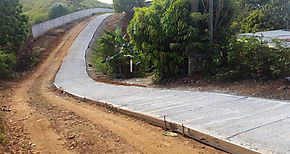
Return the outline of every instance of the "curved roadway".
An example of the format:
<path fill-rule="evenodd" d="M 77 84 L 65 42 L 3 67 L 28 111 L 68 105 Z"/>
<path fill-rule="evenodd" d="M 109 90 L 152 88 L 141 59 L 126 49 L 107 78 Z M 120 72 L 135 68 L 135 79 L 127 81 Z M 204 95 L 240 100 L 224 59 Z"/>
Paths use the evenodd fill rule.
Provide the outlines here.
<path fill-rule="evenodd" d="M 54 86 L 76 96 L 108 104 L 123 110 L 127 110 L 138 114 L 152 117 L 161 120 L 166 116 L 166 120 L 178 124 L 182 124 L 186 127 L 210 136 L 217 138 L 221 141 L 225 141 L 245 148 L 264 153 L 290 153 L 290 102 L 264 99 L 215 93 L 168 90 L 149 88 L 119 86 L 96 82 L 89 77 L 86 71 L 86 61 L 85 57 L 86 51 L 93 37 L 95 32 L 105 18 L 111 14 L 104 14 L 97 17 L 89 23 L 87 27 L 81 32 L 71 47 L 69 53 L 64 60 L 62 65 L 55 79 Z M 212 144 L 212 140 L 208 143 Z"/>

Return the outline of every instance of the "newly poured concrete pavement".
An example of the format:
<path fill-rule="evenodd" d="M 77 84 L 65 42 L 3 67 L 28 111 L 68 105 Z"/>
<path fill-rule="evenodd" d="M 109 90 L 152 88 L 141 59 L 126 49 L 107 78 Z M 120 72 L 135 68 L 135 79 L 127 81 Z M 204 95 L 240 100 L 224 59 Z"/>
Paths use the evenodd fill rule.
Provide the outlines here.
<path fill-rule="evenodd" d="M 105 18 L 111 14 L 106 14 L 97 17 L 83 30 L 70 48 L 70 52 L 65 59 L 55 79 L 55 86 L 75 96 L 84 97 L 88 99 L 111 104 L 119 108 L 162 119 L 165 114 L 167 120 L 183 125 L 192 129 L 246 148 L 263 153 L 290 153 L 290 102 L 264 99 L 215 93 L 168 90 L 148 88 L 119 86 L 96 82 L 89 77 L 86 70 L 85 52 L 97 28 Z"/>

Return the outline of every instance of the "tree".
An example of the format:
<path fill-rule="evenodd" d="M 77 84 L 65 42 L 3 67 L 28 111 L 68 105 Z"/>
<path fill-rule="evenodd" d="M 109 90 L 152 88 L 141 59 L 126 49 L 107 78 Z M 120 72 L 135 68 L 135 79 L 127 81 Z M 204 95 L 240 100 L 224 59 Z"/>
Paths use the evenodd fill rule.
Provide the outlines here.
<path fill-rule="evenodd" d="M 120 13 L 121 13 L 125 12 L 126 14 L 131 15 L 133 14 L 135 6 L 136 7 L 143 7 L 145 4 L 145 0 L 113 0 L 113 4 L 115 12 Z"/>
<path fill-rule="evenodd" d="M 59 3 L 58 3 L 54 5 L 49 9 L 48 15 L 50 19 L 52 19 L 65 15 L 69 13 L 69 10 L 63 5 L 65 4 Z"/>
<path fill-rule="evenodd" d="M 28 27 L 27 25 L 28 19 L 24 14 L 23 16 L 22 4 L 21 6 L 18 0 L 0 0 L 0 51 L 10 52 L 17 53 L 24 40 L 27 38 L 28 34 Z"/>
<path fill-rule="evenodd" d="M 115 31 L 112 32 L 108 31 L 103 34 L 98 40 L 97 43 L 98 43 L 98 47 L 97 51 L 99 55 L 103 60 L 103 63 L 106 63 L 108 69 L 105 71 L 107 71 L 109 75 L 114 76 L 120 77 L 124 77 L 128 76 L 128 75 L 124 68 L 128 68 L 129 64 L 129 60 L 136 59 L 135 54 L 133 48 L 129 42 L 124 36 L 122 33 L 122 29 L 118 27 L 117 27 Z"/>
<path fill-rule="evenodd" d="M 18 0 L 0 0 L 0 78 L 4 78 L 9 77 L 12 72 L 13 72 L 16 62 L 16 56 L 14 55 L 18 54 L 21 47 L 23 43 L 26 39 L 28 35 L 27 17 L 23 15 L 23 11 L 21 6 Z"/>
<path fill-rule="evenodd" d="M 253 32 L 269 30 L 278 29 L 288 29 L 289 27 L 290 17 L 289 19 L 290 13 L 290 1 L 288 0 L 265 0 L 263 1 L 261 0 L 255 3 L 254 3 L 250 1 L 245 1 L 244 0 L 242 4 L 239 5 L 244 6 L 245 9 L 241 10 L 240 16 L 241 17 L 236 20 L 240 20 L 241 30 L 243 32 Z"/>
<path fill-rule="evenodd" d="M 193 52 L 204 52 L 206 48 L 208 40 L 207 25 L 207 14 L 197 13 L 192 13 L 191 8 L 191 0 L 177 0 L 173 1 L 167 0 L 155 0 L 150 8 L 140 8 L 136 9 L 135 15 L 128 28 L 128 32 L 132 43 L 135 46 L 135 50 L 140 51 L 144 59 L 143 63 L 151 62 L 148 65 L 154 69 L 156 79 L 159 80 L 178 77 L 179 76 L 186 73 L 186 57 Z"/>

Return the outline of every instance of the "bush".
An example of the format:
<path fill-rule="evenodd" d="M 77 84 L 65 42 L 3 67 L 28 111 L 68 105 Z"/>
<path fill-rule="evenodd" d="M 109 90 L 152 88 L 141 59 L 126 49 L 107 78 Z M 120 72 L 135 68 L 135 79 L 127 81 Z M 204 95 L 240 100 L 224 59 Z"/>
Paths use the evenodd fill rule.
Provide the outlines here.
<path fill-rule="evenodd" d="M 257 79 L 270 78 L 280 77 L 290 75 L 290 49 L 284 48 L 278 42 L 276 49 L 268 47 L 267 43 L 259 40 L 255 38 L 239 38 L 241 39 L 233 38 L 231 42 L 227 48 L 228 49 L 227 62 L 227 66 L 219 70 L 218 77 L 231 79 L 252 78 L 259 78 Z"/>
<path fill-rule="evenodd" d="M 113 0 L 113 3 L 114 9 L 117 13 L 121 13 L 124 12 L 128 14 L 132 14 L 133 12 L 134 7 L 143 7 L 145 4 L 145 0 Z"/>
<path fill-rule="evenodd" d="M 94 64 L 98 65 L 99 68 L 95 69 L 97 71 L 102 71 L 106 70 L 104 68 L 108 69 L 104 72 L 104 73 L 113 77 L 126 77 L 129 75 L 129 71 L 130 59 L 135 61 L 133 62 L 136 63 L 136 57 L 133 49 L 126 38 L 122 35 L 122 30 L 119 28 L 115 28 L 117 29 L 113 32 L 105 32 L 97 41 L 97 43 L 98 47 L 96 52 L 95 55 L 98 55 L 102 58 L 95 58 L 94 60 Z"/>
<path fill-rule="evenodd" d="M 16 64 L 16 59 L 15 55 L 11 53 L 7 53 L 0 51 L 0 78 L 6 78 L 10 77 L 13 72 L 14 72 L 14 68 Z"/>
<path fill-rule="evenodd" d="M 48 20 L 48 16 L 47 13 L 42 13 L 38 14 L 37 16 L 35 16 L 34 20 L 34 24 L 36 24 L 44 22 Z"/>
<path fill-rule="evenodd" d="M 191 55 L 205 52 L 209 47 L 207 29 L 202 25 L 206 24 L 206 14 L 198 13 L 192 13 L 191 8 L 191 0 L 176 0 L 174 1 L 164 0 L 153 1 L 153 5 L 148 8 L 141 8 L 135 9 L 134 17 L 127 30 L 132 43 L 137 51 L 141 53 L 141 57 L 147 68 L 151 68 L 154 72 L 155 78 L 156 81 L 179 77 L 186 74 L 187 64 L 186 58 Z"/>
<path fill-rule="evenodd" d="M 22 6 L 19 2 L 19 0 L 0 0 L 0 50 L 4 51 L 3 50 L 15 53 L 17 53 L 25 40 L 27 39 L 29 30 L 28 29 L 28 23 L 27 25 L 28 18 L 24 15 L 23 14 Z"/>
<path fill-rule="evenodd" d="M 57 4 L 56 4 L 49 9 L 48 14 L 49 18 L 52 19 L 62 16 L 63 16 L 69 13 L 69 10 L 63 5 L 65 4 L 59 3 Z"/>

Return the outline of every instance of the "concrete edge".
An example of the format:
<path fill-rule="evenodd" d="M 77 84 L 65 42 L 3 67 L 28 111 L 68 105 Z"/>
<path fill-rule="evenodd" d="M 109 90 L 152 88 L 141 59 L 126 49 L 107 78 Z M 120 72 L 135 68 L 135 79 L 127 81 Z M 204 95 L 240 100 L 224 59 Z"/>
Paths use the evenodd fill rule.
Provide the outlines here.
<path fill-rule="evenodd" d="M 185 137 L 188 137 L 198 141 L 204 144 L 208 145 L 225 152 L 236 154 L 257 154 L 260 152 L 250 149 L 249 149 L 240 145 L 237 145 L 228 141 L 221 139 L 215 137 L 195 130 L 178 123 L 157 118 L 141 113 L 136 112 L 128 109 L 124 109 L 106 102 L 101 102 L 90 99 L 63 89 L 56 84 L 54 82 L 53 87 L 54 85 L 53 89 L 57 91 L 68 95 L 78 100 L 81 100 L 88 103 L 95 104 L 99 106 L 104 107 L 112 111 L 120 113 L 128 116 L 133 117 L 146 122 L 155 126 L 161 127 L 165 130 L 168 130 L 176 132 L 181 134 Z"/>
<path fill-rule="evenodd" d="M 260 152 L 250 149 L 249 149 L 240 145 L 237 145 L 228 141 L 221 139 L 215 137 L 192 129 L 176 122 L 168 121 L 164 118 L 165 119 L 159 119 L 143 113 L 139 113 L 128 109 L 123 109 L 110 103 L 96 101 L 77 94 L 64 89 L 56 84 L 57 83 L 53 83 L 52 88 L 57 91 L 63 93 L 67 94 L 75 99 L 84 101 L 88 103 L 96 104 L 96 105 L 104 107 L 112 111 L 120 113 L 128 116 L 133 117 L 146 122 L 155 126 L 162 127 L 162 128 L 182 134 L 184 137 L 188 137 L 198 141 L 204 144 L 208 145 L 225 152 L 236 154 L 257 154 Z M 87 70 L 87 61 L 86 63 L 86 72 Z M 55 80 L 56 74 L 53 80 L 54 82 Z M 87 58 L 86 53 L 85 54 L 85 58 Z M 96 30 L 96 32 L 99 28 L 99 26 Z M 103 20 L 101 24 L 102 24 L 104 20 Z M 61 66 L 59 66 L 60 70 Z M 110 17 L 109 15 L 107 18 Z"/>

